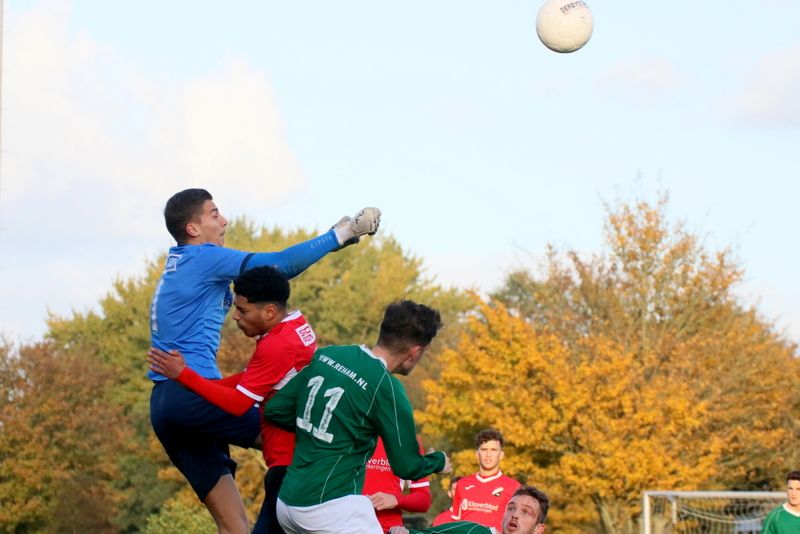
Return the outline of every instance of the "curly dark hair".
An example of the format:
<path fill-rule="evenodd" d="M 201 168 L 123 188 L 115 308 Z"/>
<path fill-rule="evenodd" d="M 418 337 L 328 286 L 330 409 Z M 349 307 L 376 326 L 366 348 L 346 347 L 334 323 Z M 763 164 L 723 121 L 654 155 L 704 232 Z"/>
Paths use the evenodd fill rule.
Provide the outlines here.
<path fill-rule="evenodd" d="M 484 443 L 494 440 L 499 441 L 501 449 L 504 445 L 504 439 L 502 435 L 498 430 L 492 429 L 484 429 L 477 434 L 474 439 L 475 447 L 477 450 Z"/>
<path fill-rule="evenodd" d="M 241 274 L 234 282 L 234 290 L 236 294 L 247 298 L 250 303 L 263 303 L 272 302 L 285 308 L 290 294 L 290 286 L 286 277 L 272 266 L 260 266 L 248 270 Z"/>

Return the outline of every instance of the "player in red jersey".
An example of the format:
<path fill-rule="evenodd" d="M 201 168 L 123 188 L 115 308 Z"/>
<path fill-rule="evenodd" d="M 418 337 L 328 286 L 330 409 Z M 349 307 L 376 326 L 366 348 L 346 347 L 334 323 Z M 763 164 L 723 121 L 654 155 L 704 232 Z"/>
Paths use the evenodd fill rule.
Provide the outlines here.
<path fill-rule="evenodd" d="M 256 348 L 244 372 L 219 380 L 211 380 L 204 378 L 187 366 L 178 351 L 165 352 L 154 348 L 148 353 L 151 369 L 178 382 L 228 413 L 240 416 L 249 410 L 256 402 L 263 403 L 270 398 L 304 367 L 309 363 L 316 348 L 316 336 L 300 311 L 288 312 L 286 306 L 290 291 L 288 280 L 273 267 L 263 266 L 246 271 L 234 283 L 235 298 L 233 318 L 246 336 L 257 338 Z M 261 426 L 263 453 L 268 469 L 265 479 L 265 500 L 252 533 L 283 533 L 275 514 L 277 495 L 287 467 L 291 463 L 296 435 L 277 426 L 262 417 Z"/>
<path fill-rule="evenodd" d="M 415 481 L 404 481 L 393 473 L 385 451 L 383 441 L 379 438 L 373 455 L 366 465 L 366 472 L 363 490 L 363 494 L 369 497 L 376 511 L 376 515 L 385 534 L 392 526 L 403 526 L 402 511 L 424 513 L 429 509 L 431 502 L 430 484 L 428 477 Z M 420 454 L 425 454 L 422 444 L 418 439 Z M 402 493 L 406 483 L 409 489 L 409 493 Z"/>
<path fill-rule="evenodd" d="M 452 507 L 454 521 L 471 521 L 494 529 L 499 533 L 502 529 L 502 520 L 506 505 L 514 493 L 520 486 L 519 482 L 503 474 L 498 467 L 503 456 L 503 447 L 504 441 L 501 433 L 493 429 L 486 429 L 478 433 L 475 438 L 476 454 L 479 465 L 478 473 L 460 479 L 456 487 Z"/>

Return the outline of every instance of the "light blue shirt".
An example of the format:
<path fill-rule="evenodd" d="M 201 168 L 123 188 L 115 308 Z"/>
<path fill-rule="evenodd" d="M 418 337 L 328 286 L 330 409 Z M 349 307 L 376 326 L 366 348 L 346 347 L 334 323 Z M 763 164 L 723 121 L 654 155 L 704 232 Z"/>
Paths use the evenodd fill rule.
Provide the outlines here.
<path fill-rule="evenodd" d="M 233 301 L 231 282 L 247 269 L 265 265 L 272 266 L 289 278 L 296 276 L 328 253 L 340 247 L 333 230 L 325 234 L 278 252 L 249 253 L 211 244 L 174 246 L 169 250 L 164 270 L 151 302 L 150 323 L 152 345 L 162 350 L 178 350 L 183 355 L 188 366 L 205 378 L 216 379 L 222 377 L 215 360 L 219 344 L 221 327 Z M 166 380 L 164 376 L 148 370 L 148 377 L 155 381 Z"/>

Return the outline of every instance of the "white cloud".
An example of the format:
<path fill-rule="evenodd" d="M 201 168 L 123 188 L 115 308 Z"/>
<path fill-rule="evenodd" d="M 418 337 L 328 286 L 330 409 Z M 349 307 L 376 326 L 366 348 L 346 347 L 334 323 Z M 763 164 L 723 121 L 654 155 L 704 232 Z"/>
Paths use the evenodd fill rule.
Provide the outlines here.
<path fill-rule="evenodd" d="M 130 275 L 143 269 L 144 259 L 170 243 L 160 214 L 168 195 L 187 187 L 206 187 L 217 197 L 232 198 L 240 208 L 275 206 L 305 188 L 305 179 L 294 155 L 284 138 L 280 113 L 266 75 L 241 58 L 232 57 L 201 77 L 174 81 L 169 75 L 145 72 L 108 47 L 69 30 L 70 4 L 48 3 L 29 10 L 10 12 L 5 20 L 2 189 L 0 200 L 0 249 L 4 258 L 0 289 L 0 332 L 19 331 L 25 336 L 42 333 L 43 309 L 64 313 L 94 304 L 118 274 Z"/>
<path fill-rule="evenodd" d="M 607 92 L 615 94 L 622 98 L 634 98 L 641 101 L 650 101 L 659 99 L 669 95 L 681 88 L 684 83 L 684 76 L 673 63 L 665 59 L 656 57 L 633 59 L 615 64 L 604 71 L 597 74 L 595 78 L 595 83 L 598 88 Z"/>
<path fill-rule="evenodd" d="M 750 68 L 744 69 L 748 76 L 743 87 L 734 98 L 727 102 L 729 113 L 736 120 L 759 126 L 771 127 L 800 126 L 800 101 L 797 97 L 800 92 L 800 45 L 795 47 L 774 52 L 763 56 Z"/>

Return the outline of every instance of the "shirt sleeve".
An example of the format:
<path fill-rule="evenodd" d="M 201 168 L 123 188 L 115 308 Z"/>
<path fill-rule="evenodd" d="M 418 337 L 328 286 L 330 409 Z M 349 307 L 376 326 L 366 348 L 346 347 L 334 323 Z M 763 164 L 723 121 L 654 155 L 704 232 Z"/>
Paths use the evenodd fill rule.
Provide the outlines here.
<path fill-rule="evenodd" d="M 300 373 L 279 390 L 277 394 L 268 401 L 265 407 L 264 414 L 265 418 L 280 426 L 289 430 L 294 430 L 297 418 L 296 402 L 300 389 L 305 387 L 311 365 L 304 368 Z"/>
<path fill-rule="evenodd" d="M 274 267 L 288 278 L 292 278 L 298 275 L 327 254 L 340 248 L 335 233 L 332 229 L 324 234 L 304 242 L 292 246 L 279 252 L 262 252 L 249 254 L 241 264 L 240 272 L 259 266 L 269 265 Z"/>
<path fill-rule="evenodd" d="M 405 511 L 422 513 L 427 512 L 431 504 L 431 496 L 429 485 L 412 487 L 410 489 L 410 493 L 397 495 L 398 504 L 397 508 Z"/>
<path fill-rule="evenodd" d="M 430 507 L 432 499 L 431 495 L 429 479 L 426 477 L 422 479 L 413 481 L 405 481 L 409 489 L 409 493 L 402 493 L 397 496 L 399 509 L 410 512 L 417 512 L 422 513 L 427 512 Z M 422 443 L 418 436 L 417 440 L 418 444 L 418 450 L 421 455 L 425 454 L 424 448 Z"/>
<path fill-rule="evenodd" d="M 298 275 L 329 253 L 340 248 L 334 231 L 330 230 L 324 234 L 277 252 L 246 252 L 210 244 L 200 245 L 205 247 L 198 257 L 203 274 L 211 279 L 218 280 L 233 280 L 246 270 L 254 267 L 267 265 L 274 267 L 288 278 L 292 278 Z"/>
<path fill-rule="evenodd" d="M 254 404 L 255 400 L 247 396 L 237 389 L 224 385 L 218 384 L 216 380 L 211 380 L 204 378 L 190 368 L 186 366 L 178 377 L 178 382 L 199 395 L 211 403 L 229 413 L 236 416 L 240 416 L 247 412 Z"/>
<path fill-rule="evenodd" d="M 432 473 L 440 471 L 444 468 L 445 463 L 444 452 L 435 452 L 424 456 L 419 453 L 412 407 L 401 384 L 387 373 L 378 386 L 378 397 L 369 415 L 383 440 L 388 458 L 393 471 L 398 476 L 407 480 L 418 480 Z"/>
<path fill-rule="evenodd" d="M 241 379 L 243 373 L 241 372 L 217 380 L 216 384 L 234 389 Z"/>

